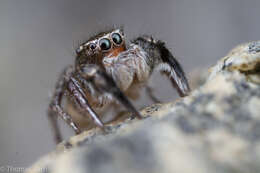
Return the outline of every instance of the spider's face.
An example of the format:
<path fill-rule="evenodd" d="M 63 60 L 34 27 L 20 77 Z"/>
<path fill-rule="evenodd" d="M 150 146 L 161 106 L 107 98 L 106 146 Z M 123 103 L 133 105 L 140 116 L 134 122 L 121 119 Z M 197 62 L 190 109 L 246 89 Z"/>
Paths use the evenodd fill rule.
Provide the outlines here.
<path fill-rule="evenodd" d="M 124 31 L 120 29 L 116 29 L 109 32 L 102 33 L 95 36 L 88 41 L 79 46 L 79 47 L 76 51 L 77 56 L 76 60 L 76 64 L 95 63 L 100 63 L 105 56 L 108 57 L 115 57 L 120 53 L 126 50 L 125 44 L 125 40 L 123 32 Z"/>

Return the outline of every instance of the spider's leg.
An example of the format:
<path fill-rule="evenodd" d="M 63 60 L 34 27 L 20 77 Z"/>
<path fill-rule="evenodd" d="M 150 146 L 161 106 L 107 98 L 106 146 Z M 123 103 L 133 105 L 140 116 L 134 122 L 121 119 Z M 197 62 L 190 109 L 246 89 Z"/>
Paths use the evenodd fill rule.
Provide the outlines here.
<path fill-rule="evenodd" d="M 50 121 L 54 134 L 54 138 L 56 143 L 58 143 L 62 141 L 62 137 L 58 126 L 57 121 L 58 116 L 60 116 L 77 134 L 81 132 L 79 128 L 77 126 L 72 120 L 71 116 L 65 112 L 64 112 L 62 107 L 61 104 L 62 99 L 65 92 L 65 87 L 67 79 L 68 78 L 70 77 L 69 71 L 71 71 L 72 67 L 70 66 L 66 68 L 65 69 L 64 71 L 61 75 L 56 85 L 54 94 L 52 98 L 51 102 L 49 106 L 48 113 L 48 117 Z"/>
<path fill-rule="evenodd" d="M 167 75 L 170 79 L 172 84 L 177 90 L 180 96 L 187 96 L 190 91 L 190 89 L 188 81 L 182 68 L 178 61 L 176 60 L 170 51 L 166 47 L 164 43 L 163 42 L 154 40 L 152 37 L 146 37 L 140 37 L 135 40 L 134 43 L 137 44 L 145 50 L 148 54 L 148 60 L 151 65 L 152 66 L 156 65 L 159 66 L 162 73 Z"/>
<path fill-rule="evenodd" d="M 181 96 L 187 96 L 190 91 L 190 89 L 188 81 L 182 68 L 178 61 L 176 60 L 172 54 L 165 46 L 163 42 L 158 41 L 156 44 L 159 50 L 160 50 L 162 61 L 164 62 L 162 65 L 162 72 L 166 74 L 166 75 L 170 77 L 172 84 L 177 90 Z"/>
<path fill-rule="evenodd" d="M 82 77 L 92 84 L 95 88 L 97 91 L 111 95 L 113 97 L 127 109 L 135 115 L 138 119 L 142 119 L 142 117 L 141 115 L 136 109 L 133 105 L 123 93 L 116 84 L 112 77 L 109 75 L 102 69 L 98 66 L 94 65 L 85 65 L 85 66 L 81 68 L 80 72 Z"/>
<path fill-rule="evenodd" d="M 145 89 L 148 95 L 154 103 L 161 103 L 161 101 L 155 96 L 153 92 L 153 88 L 151 88 L 151 87 L 147 85 Z"/>
<path fill-rule="evenodd" d="M 103 123 L 96 113 L 91 107 L 87 100 L 80 84 L 74 77 L 71 77 L 69 82 L 67 88 L 71 95 L 74 96 L 75 100 L 80 107 L 87 112 L 88 112 L 91 117 L 96 124 L 97 125 L 102 128 L 104 127 L 104 125 Z M 83 115 L 85 115 L 84 113 Z"/>

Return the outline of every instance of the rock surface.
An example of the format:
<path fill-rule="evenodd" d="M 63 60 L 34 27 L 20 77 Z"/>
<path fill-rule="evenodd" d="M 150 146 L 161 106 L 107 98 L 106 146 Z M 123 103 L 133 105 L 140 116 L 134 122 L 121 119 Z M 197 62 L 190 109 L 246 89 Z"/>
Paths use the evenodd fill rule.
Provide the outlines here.
<path fill-rule="evenodd" d="M 173 172 L 190 173 L 198 172 L 201 173 L 218 173 L 222 172 L 239 173 L 260 173 L 260 137 L 260 42 L 251 42 L 237 47 L 210 69 L 209 77 L 205 83 L 197 89 L 192 92 L 189 96 L 171 103 L 163 104 L 157 104 L 147 108 L 141 112 L 148 118 L 140 121 L 134 120 L 128 120 L 108 125 L 106 134 L 98 129 L 94 129 L 73 137 L 69 140 L 58 145 L 57 150 L 42 158 L 29 169 L 28 172 L 43 172 L 44 170 L 48 172 L 67 173 L 75 172 L 80 173 L 115 173 L 119 172 L 130 173 L 136 172 L 149 173 L 169 173 Z"/>

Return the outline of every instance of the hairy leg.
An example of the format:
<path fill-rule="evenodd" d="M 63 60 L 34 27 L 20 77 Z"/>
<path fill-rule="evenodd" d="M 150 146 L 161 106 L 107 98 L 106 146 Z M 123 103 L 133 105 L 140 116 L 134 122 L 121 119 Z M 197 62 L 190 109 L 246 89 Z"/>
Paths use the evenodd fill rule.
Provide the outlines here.
<path fill-rule="evenodd" d="M 178 61 L 177 61 L 169 50 L 168 50 L 163 42 L 154 40 L 152 37 L 145 36 L 143 37 L 138 37 L 135 41 L 134 39 L 133 43 L 139 45 L 147 54 L 147 62 L 151 68 L 152 69 L 158 66 L 163 74 L 167 75 L 170 79 L 172 84 L 177 90 L 180 96 L 186 96 L 190 92 L 190 88 L 184 72 L 181 66 Z"/>
<path fill-rule="evenodd" d="M 60 117 L 74 130 L 76 134 L 80 133 L 81 132 L 79 128 L 77 126 L 72 120 L 71 116 L 65 112 L 64 112 L 62 107 L 61 104 L 63 96 L 65 92 L 65 88 L 66 82 L 70 76 L 70 72 L 72 68 L 70 65 L 69 67 L 65 68 L 65 69 L 59 78 L 55 88 L 55 91 L 48 109 L 48 117 L 50 121 L 53 131 L 54 135 L 54 139 L 56 143 L 58 143 L 62 141 L 62 137 L 57 123 L 57 118 Z"/>
<path fill-rule="evenodd" d="M 143 117 L 140 114 L 116 85 L 113 79 L 104 71 L 99 67 L 95 65 L 86 65 L 78 71 L 79 73 L 80 80 L 74 77 L 70 71 L 72 71 L 72 67 L 66 68 L 60 77 L 56 85 L 55 91 L 48 110 L 48 116 L 50 120 L 52 127 L 54 131 L 55 139 L 56 143 L 59 143 L 62 139 L 60 131 L 57 124 L 57 117 L 61 117 L 75 132 L 77 134 L 81 132 L 81 131 L 78 127 L 73 121 L 70 115 L 65 112 L 62 106 L 62 99 L 66 90 L 73 97 L 77 104 L 80 108 L 89 113 L 89 114 L 93 120 L 99 127 L 103 128 L 104 126 L 103 122 L 100 119 L 96 113 L 91 107 L 88 102 L 87 98 L 85 96 L 82 85 L 79 81 L 85 81 L 89 84 L 94 85 L 94 89 L 98 92 L 109 94 L 113 97 L 127 109 L 133 113 L 139 120 Z"/>
<path fill-rule="evenodd" d="M 71 77 L 68 83 L 67 88 L 70 93 L 74 98 L 76 102 L 80 107 L 83 110 L 88 113 L 91 117 L 91 118 L 95 123 L 97 125 L 102 128 L 104 127 L 104 125 L 103 123 L 96 113 L 92 108 L 88 102 L 87 98 L 86 98 L 84 93 L 82 89 L 82 87 L 78 81 L 73 77 Z M 83 115 L 85 115 L 84 113 Z"/>

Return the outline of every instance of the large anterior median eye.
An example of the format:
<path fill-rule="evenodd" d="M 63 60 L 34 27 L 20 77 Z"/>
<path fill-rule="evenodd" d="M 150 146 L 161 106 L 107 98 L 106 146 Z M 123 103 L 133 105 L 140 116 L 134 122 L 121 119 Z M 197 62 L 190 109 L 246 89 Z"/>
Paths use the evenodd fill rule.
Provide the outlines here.
<path fill-rule="evenodd" d="M 104 38 L 99 41 L 99 45 L 102 51 L 103 50 L 109 50 L 111 47 L 111 43 L 109 39 Z"/>
<path fill-rule="evenodd" d="M 122 37 L 119 35 L 121 34 L 115 33 L 112 34 L 112 39 L 114 43 L 118 45 L 122 43 Z"/>

